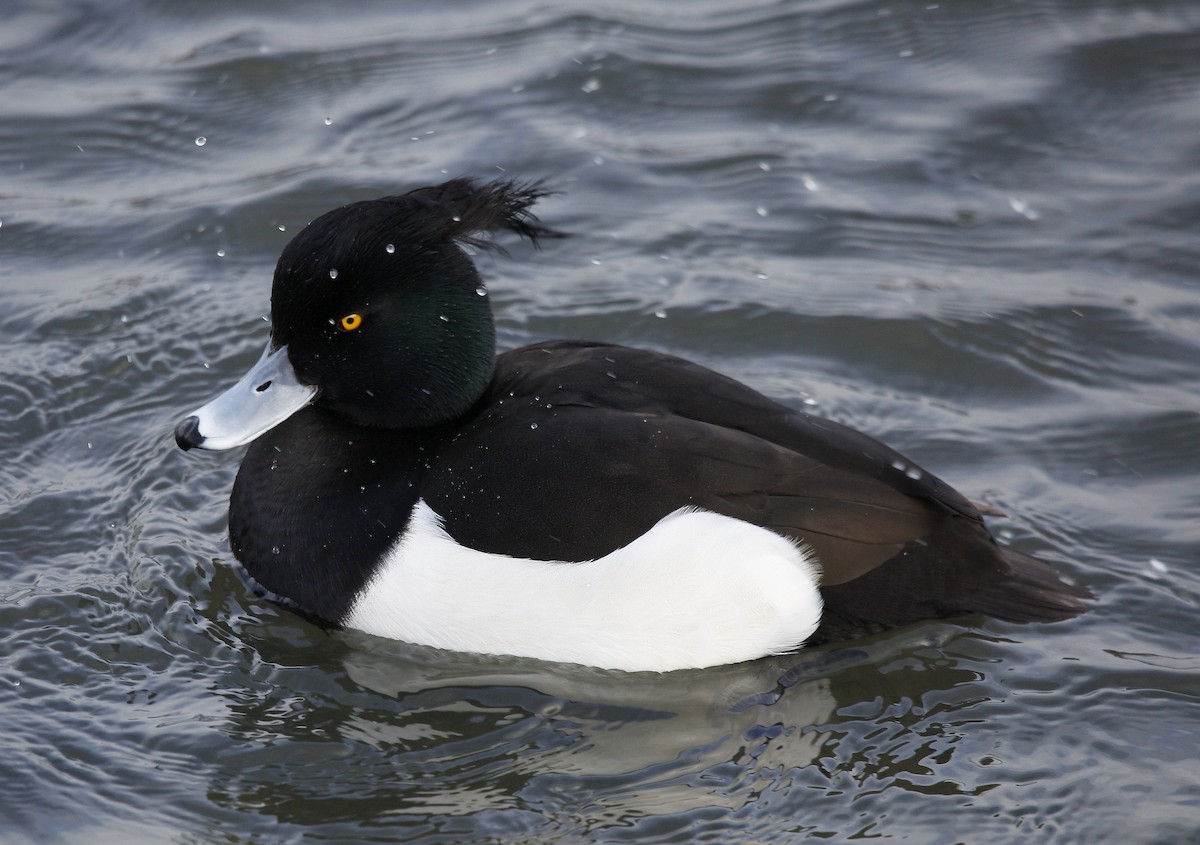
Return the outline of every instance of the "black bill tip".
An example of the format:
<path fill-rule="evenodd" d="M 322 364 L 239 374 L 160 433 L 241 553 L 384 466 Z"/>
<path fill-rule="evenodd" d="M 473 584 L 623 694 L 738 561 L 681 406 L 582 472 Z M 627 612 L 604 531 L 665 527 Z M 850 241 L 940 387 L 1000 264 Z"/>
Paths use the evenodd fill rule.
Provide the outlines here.
<path fill-rule="evenodd" d="M 182 420 L 175 428 L 175 439 L 178 446 L 185 451 L 199 446 L 204 442 L 204 437 L 200 432 L 199 416 L 191 415 Z"/>

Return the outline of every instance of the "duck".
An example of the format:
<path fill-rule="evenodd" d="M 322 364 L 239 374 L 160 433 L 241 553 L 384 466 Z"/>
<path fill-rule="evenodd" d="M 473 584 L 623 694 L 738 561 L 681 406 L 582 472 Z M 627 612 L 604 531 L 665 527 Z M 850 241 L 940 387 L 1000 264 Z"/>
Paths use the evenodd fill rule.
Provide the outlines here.
<path fill-rule="evenodd" d="M 741 382 L 670 354 L 595 341 L 554 339 L 498 353 L 489 291 L 472 258 L 506 230 L 537 245 L 560 234 L 541 223 L 532 206 L 549 193 L 538 183 L 459 178 L 330 210 L 299 231 L 280 254 L 270 292 L 270 337 L 257 363 L 232 387 L 178 422 L 174 438 L 181 449 L 227 450 L 247 445 L 229 500 L 229 544 L 245 572 L 268 594 L 329 625 L 456 652 L 513 656 L 632 672 L 662 672 L 730 664 L 861 637 L 928 620 L 981 615 L 1015 623 L 1054 622 L 1083 613 L 1092 592 L 1038 559 L 998 543 L 984 524 L 988 512 L 894 449 L 855 429 L 778 403 Z"/>

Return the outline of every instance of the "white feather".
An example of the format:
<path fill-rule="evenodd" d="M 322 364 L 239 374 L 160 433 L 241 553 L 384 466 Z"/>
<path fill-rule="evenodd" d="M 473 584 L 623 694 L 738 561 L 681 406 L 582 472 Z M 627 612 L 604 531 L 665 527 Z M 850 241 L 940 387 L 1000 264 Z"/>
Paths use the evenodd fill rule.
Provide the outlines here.
<path fill-rule="evenodd" d="M 516 655 L 630 671 L 665 671 L 733 663 L 796 649 L 816 630 L 821 614 L 818 567 L 809 554 L 784 537 L 752 524 L 706 511 L 683 509 L 670 514 L 634 542 L 597 560 L 580 563 L 532 560 L 484 553 L 461 546 L 447 535 L 436 512 L 419 500 L 406 531 L 357 598 L 344 624 L 376 635 L 458 651 Z"/>

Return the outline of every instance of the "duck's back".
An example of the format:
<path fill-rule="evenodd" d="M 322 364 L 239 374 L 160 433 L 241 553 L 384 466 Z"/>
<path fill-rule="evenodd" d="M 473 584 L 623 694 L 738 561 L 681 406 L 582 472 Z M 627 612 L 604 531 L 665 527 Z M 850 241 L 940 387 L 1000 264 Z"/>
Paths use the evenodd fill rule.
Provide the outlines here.
<path fill-rule="evenodd" d="M 591 560 L 629 544 L 665 516 L 683 506 L 698 507 L 772 529 L 811 548 L 821 569 L 826 612 L 814 641 L 834 639 L 930 617 L 977 611 L 1012 619 L 1062 618 L 1080 612 L 1082 592 L 1062 583 L 1047 566 L 999 548 L 984 527 L 978 509 L 949 486 L 880 442 L 835 423 L 788 409 L 737 382 L 682 359 L 627 347 L 571 341 L 536 344 L 499 355 L 490 389 L 438 448 L 438 457 L 421 481 L 421 497 L 444 518 L 447 531 L 457 542 L 488 552 L 546 560 Z"/>

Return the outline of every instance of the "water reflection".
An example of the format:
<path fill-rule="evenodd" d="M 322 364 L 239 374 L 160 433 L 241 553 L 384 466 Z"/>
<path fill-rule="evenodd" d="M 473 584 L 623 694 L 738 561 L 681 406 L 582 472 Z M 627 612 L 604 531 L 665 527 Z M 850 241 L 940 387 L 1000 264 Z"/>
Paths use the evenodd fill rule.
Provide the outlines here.
<path fill-rule="evenodd" d="M 951 761 L 959 734 L 950 725 L 971 721 L 970 709 L 985 699 L 978 671 L 947 656 L 946 641 L 966 635 L 932 625 L 853 648 L 831 648 L 704 671 L 633 674 L 522 659 L 463 656 L 347 632 L 311 632 L 308 644 L 270 637 L 259 642 L 260 657 L 273 665 L 276 683 L 228 701 L 232 718 L 226 730 L 242 750 L 209 797 L 219 804 L 307 826 L 369 819 L 423 828 L 436 838 L 467 819 L 474 833 L 494 827 L 526 832 L 653 828 L 665 821 L 723 826 L 743 814 L 783 801 L 791 814 L 803 812 L 805 803 L 853 789 L 901 788 L 945 794 L 978 789 L 938 773 Z M 772 816 L 771 824 L 797 824 L 795 815 Z"/>

